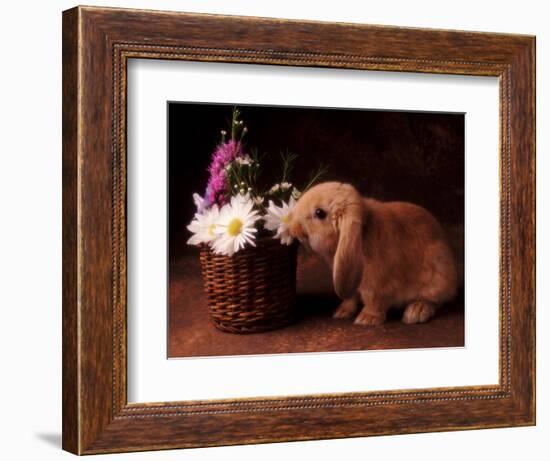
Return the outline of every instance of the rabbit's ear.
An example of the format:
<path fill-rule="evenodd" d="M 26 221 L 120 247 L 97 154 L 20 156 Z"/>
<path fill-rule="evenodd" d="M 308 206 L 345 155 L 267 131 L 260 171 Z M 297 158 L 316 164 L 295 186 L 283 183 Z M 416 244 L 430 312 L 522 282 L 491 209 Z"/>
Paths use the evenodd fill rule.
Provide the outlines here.
<path fill-rule="evenodd" d="M 339 240 L 334 259 L 333 268 L 333 282 L 336 293 L 340 298 L 345 299 L 352 297 L 357 290 L 360 283 L 363 271 L 363 256 L 362 233 L 363 221 L 362 216 L 363 212 L 361 205 L 354 203 L 344 206 L 337 219 L 337 226 L 339 230 Z"/>

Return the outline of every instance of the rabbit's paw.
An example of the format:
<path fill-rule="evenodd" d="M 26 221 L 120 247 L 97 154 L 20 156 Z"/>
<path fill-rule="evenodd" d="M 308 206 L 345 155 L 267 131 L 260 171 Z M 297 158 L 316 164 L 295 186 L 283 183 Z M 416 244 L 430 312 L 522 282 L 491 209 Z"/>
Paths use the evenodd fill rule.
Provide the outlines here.
<path fill-rule="evenodd" d="M 354 322 L 355 324 L 369 326 L 376 326 L 381 325 L 386 321 L 386 316 L 384 312 L 368 311 L 364 308 L 362 310 L 356 318 Z"/>
<path fill-rule="evenodd" d="M 332 318 L 339 319 L 348 319 L 352 317 L 356 312 L 358 308 L 358 300 L 354 298 L 343 300 L 339 306 L 335 311 Z"/>
<path fill-rule="evenodd" d="M 402 318 L 402 322 L 408 324 L 423 323 L 427 321 L 435 315 L 436 307 L 434 303 L 426 301 L 417 301 L 412 303 L 411 303 L 406 307 Z"/>

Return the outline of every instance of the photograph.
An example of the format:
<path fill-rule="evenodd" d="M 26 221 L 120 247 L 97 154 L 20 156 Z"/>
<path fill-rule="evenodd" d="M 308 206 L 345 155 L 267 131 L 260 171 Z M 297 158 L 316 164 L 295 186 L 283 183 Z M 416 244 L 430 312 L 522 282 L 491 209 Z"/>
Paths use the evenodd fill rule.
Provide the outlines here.
<path fill-rule="evenodd" d="M 167 101 L 168 210 L 168 358 L 338 352 L 396 349 L 465 347 L 464 254 L 465 194 L 465 114 L 350 108 L 278 106 Z"/>

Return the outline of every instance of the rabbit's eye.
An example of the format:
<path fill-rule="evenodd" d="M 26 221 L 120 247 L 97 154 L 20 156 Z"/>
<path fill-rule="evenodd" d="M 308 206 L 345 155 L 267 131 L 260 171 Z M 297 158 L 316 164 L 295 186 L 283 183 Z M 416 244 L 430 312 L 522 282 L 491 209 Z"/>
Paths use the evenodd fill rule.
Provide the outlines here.
<path fill-rule="evenodd" d="M 321 208 L 317 208 L 314 213 L 315 218 L 320 219 L 325 219 L 327 215 L 326 211 Z"/>

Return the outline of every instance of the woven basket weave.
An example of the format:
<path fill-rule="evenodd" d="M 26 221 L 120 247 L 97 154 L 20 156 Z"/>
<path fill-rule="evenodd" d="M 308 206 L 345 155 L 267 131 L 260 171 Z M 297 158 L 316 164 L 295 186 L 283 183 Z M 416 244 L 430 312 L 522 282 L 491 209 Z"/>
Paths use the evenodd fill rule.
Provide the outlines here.
<path fill-rule="evenodd" d="M 202 245 L 200 253 L 200 260 L 205 289 L 208 300 L 211 322 L 220 330 L 233 333 L 255 333 L 279 328 L 291 322 L 293 318 L 296 283 L 297 244 L 283 246 L 278 239 L 268 238 L 257 239 L 257 246 L 243 249 L 237 252 L 231 257 L 214 254 L 208 246 Z"/>

